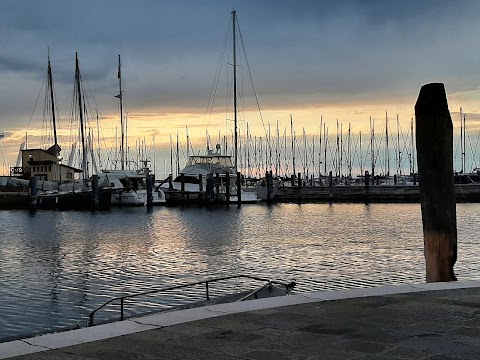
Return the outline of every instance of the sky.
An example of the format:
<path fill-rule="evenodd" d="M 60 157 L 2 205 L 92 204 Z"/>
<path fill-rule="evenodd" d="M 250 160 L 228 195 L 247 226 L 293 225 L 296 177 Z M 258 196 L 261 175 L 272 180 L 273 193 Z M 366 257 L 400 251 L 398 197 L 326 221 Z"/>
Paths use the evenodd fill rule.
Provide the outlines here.
<path fill-rule="evenodd" d="M 2 0 L 0 4 L 0 130 L 6 135 L 0 140 L 1 160 L 7 166 L 13 165 L 26 132 L 32 145 L 39 141 L 43 126 L 43 102 L 48 51 L 51 59 L 61 129 L 65 135 L 69 128 L 73 88 L 75 51 L 78 53 L 82 74 L 92 108 L 99 111 L 102 134 L 111 140 L 118 129 L 118 101 L 113 96 L 118 93 L 117 65 L 119 53 L 122 59 L 122 82 L 125 93 L 125 111 L 128 115 L 128 132 L 131 143 L 144 137 L 149 143 L 154 134 L 157 146 L 169 147 L 169 135 L 185 137 L 187 125 L 191 140 L 199 142 L 207 134 L 228 133 L 232 116 L 226 113 L 225 98 L 220 97 L 224 80 L 219 81 L 215 106 L 209 111 L 209 101 L 231 20 L 231 11 L 235 8 L 248 63 L 242 58 L 239 68 L 246 91 L 254 100 L 242 102 L 242 127 L 248 122 L 252 133 L 264 136 L 269 123 L 282 129 L 289 126 L 291 114 L 298 132 L 318 133 L 321 116 L 332 130 L 338 119 L 346 128 L 350 123 L 353 131 L 369 131 L 369 118 L 384 119 L 386 111 L 393 124 L 398 114 L 405 129 L 414 115 L 414 105 L 421 86 L 432 81 L 445 83 L 453 121 L 457 122 L 460 106 L 467 116 L 469 130 L 472 134 L 480 129 L 480 47 L 477 42 L 480 31 L 480 1 L 416 0 L 393 1 L 375 0 L 312 1 L 264 0 L 141 0 L 133 1 L 111 0 L 44 0 Z M 231 58 L 227 57 L 222 69 L 231 73 Z M 255 99 L 248 70 L 250 70 L 257 98 Z M 257 114 L 257 100 L 262 116 Z"/>

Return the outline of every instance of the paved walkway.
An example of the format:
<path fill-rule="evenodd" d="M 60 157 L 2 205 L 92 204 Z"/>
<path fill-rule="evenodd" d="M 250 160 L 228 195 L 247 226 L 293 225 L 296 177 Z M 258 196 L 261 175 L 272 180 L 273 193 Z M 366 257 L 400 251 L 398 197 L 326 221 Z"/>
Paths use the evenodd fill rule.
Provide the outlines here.
<path fill-rule="evenodd" d="M 480 359 L 480 282 L 455 282 L 339 291 L 321 292 L 211 306 L 153 315 L 131 320 L 0 344 L 0 359 L 19 355 L 16 359 L 57 360 L 120 359 L 260 359 L 264 360 L 301 359 Z"/>

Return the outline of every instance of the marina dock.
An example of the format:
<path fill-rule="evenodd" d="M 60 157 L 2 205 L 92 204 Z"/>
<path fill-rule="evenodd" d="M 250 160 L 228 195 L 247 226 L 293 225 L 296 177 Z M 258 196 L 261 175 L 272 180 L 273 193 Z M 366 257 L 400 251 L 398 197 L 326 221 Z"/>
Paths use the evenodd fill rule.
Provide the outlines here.
<path fill-rule="evenodd" d="M 410 359 L 479 359 L 480 347 L 478 310 L 480 306 L 480 281 L 461 282 L 418 284 L 338 291 L 325 291 L 236 303 L 223 304 L 159 314 L 98 326 L 0 344 L 0 359 L 13 358 L 18 360 L 39 359 L 43 360 L 64 359 L 242 359 Z"/>

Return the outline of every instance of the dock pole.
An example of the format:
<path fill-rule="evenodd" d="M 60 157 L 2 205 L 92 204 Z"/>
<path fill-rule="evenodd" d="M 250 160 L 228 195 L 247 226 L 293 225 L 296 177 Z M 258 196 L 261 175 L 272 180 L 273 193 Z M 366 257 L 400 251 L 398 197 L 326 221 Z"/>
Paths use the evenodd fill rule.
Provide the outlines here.
<path fill-rule="evenodd" d="M 152 207 L 153 203 L 153 185 L 154 181 L 152 176 L 151 174 L 147 174 L 146 177 L 147 196 L 147 207 Z"/>
<path fill-rule="evenodd" d="M 237 189 L 237 195 L 238 205 L 241 205 L 241 173 L 239 172 L 237 172 L 237 186 L 236 191 Z"/>
<path fill-rule="evenodd" d="M 445 89 L 443 83 L 432 83 L 424 85 L 421 89 L 415 106 L 416 126 L 416 143 L 421 207 L 424 239 L 424 252 L 426 263 L 426 282 L 440 282 L 457 280 L 454 274 L 454 267 L 457 256 L 457 241 L 456 210 L 453 173 L 453 126 L 449 110 Z"/>
<path fill-rule="evenodd" d="M 36 211 L 37 209 L 37 178 L 36 176 L 32 176 L 30 180 L 30 210 L 32 211 Z"/>
<path fill-rule="evenodd" d="M 98 175 L 92 175 L 92 207 L 95 211 L 96 210 L 99 208 L 99 180 Z"/>
<path fill-rule="evenodd" d="M 226 205 L 229 206 L 230 204 L 230 173 L 228 172 L 226 173 L 225 182 L 225 191 L 226 189 L 225 197 Z"/>
<path fill-rule="evenodd" d="M 329 171 L 328 181 L 329 191 L 329 196 L 332 197 L 333 197 L 333 176 L 332 171 Z"/>

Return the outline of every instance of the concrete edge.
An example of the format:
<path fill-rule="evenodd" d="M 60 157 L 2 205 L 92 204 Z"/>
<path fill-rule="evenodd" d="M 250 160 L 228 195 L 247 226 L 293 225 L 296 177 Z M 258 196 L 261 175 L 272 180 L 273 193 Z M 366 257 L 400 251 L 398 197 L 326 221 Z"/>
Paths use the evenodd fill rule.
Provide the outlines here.
<path fill-rule="evenodd" d="M 71 346 L 149 330 L 161 328 L 203 319 L 237 313 L 315 302 L 357 298 L 373 296 L 379 296 L 426 291 L 449 290 L 480 287 L 480 281 L 462 281 L 458 282 L 432 283 L 390 286 L 391 285 L 369 288 L 365 288 L 331 291 L 322 291 L 239 302 L 221 304 L 155 314 L 127 320 L 57 333 L 46 334 L 26 339 L 0 343 L 0 359 L 3 359 Z"/>

